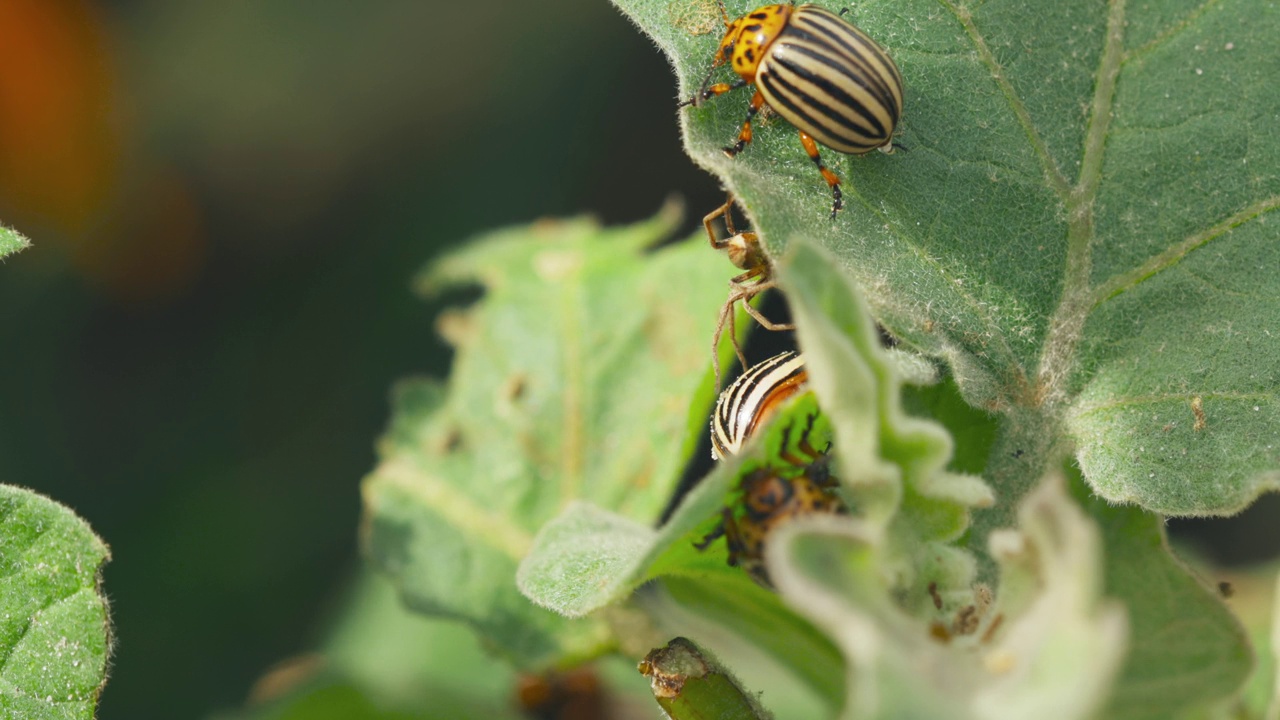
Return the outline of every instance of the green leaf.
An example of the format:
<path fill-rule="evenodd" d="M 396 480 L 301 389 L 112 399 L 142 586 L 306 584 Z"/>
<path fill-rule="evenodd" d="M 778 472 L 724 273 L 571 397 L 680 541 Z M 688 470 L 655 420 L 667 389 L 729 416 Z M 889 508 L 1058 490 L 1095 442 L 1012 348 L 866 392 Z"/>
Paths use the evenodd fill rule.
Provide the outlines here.
<path fill-rule="evenodd" d="M 0 640 L 0 717 L 26 718 L 92 719 L 105 678 L 105 668 L 110 649 L 110 629 L 105 600 L 99 592 L 100 568 L 110 556 L 107 548 L 85 523 L 69 509 L 28 490 L 0 484 Z"/>
<path fill-rule="evenodd" d="M 693 544 L 711 532 L 740 478 L 764 458 L 776 456 L 788 426 L 818 412 L 813 395 L 806 392 L 787 404 L 739 455 L 721 462 L 683 498 L 679 507 L 662 527 L 657 530 L 586 502 L 573 503 L 541 529 L 519 570 L 518 581 L 523 592 L 536 603 L 571 617 L 580 617 L 628 596 L 636 587 L 649 580 L 669 574 L 707 576 L 737 574 L 741 572 L 727 567 L 723 543 L 717 543 L 713 550 L 697 551 Z M 699 425 L 697 432 L 707 432 L 706 425 Z"/>
<path fill-rule="evenodd" d="M 878 542 L 884 541 L 899 568 L 898 590 L 922 598 L 924 586 L 939 579 L 920 572 L 926 568 L 967 587 L 972 571 L 970 559 L 946 546 L 966 532 L 971 509 L 990 507 L 995 498 L 981 479 L 948 471 L 953 452 L 952 438 L 940 424 L 906 415 L 902 407 L 902 381 L 880 343 L 877 331 L 857 289 L 836 269 L 828 253 L 797 237 L 777 269 L 781 286 L 787 291 L 811 385 L 833 430 L 839 477 L 857 511 L 874 531 Z"/>
<path fill-rule="evenodd" d="M 976 623 L 962 633 L 939 638 L 922 618 L 904 613 L 891 586 L 895 571 L 872 523 L 814 516 L 782 527 L 771 550 L 789 559 L 777 565 L 777 584 L 788 599 L 831 635 L 844 652 L 847 668 L 844 718 L 888 718 L 925 717 L 941 719 L 1089 718 L 1103 704 L 1120 664 L 1126 637 L 1123 607 L 1101 597 L 1102 556 L 1097 529 L 1064 494 L 1058 479 L 1027 496 L 1020 512 L 1020 530 L 1005 530 L 993 539 L 993 551 L 1002 559 L 1002 594 L 994 608 L 975 591 L 962 609 L 955 594 L 941 601 L 940 617 L 973 617 Z"/>
<path fill-rule="evenodd" d="M 1269 646 L 1270 654 L 1266 662 L 1260 664 L 1263 669 L 1268 670 L 1271 695 L 1267 710 L 1267 719 L 1280 718 L 1280 578 L 1278 578 L 1272 597 L 1273 609 L 1272 607 L 1270 632 L 1265 645 Z"/>
<path fill-rule="evenodd" d="M 761 638 L 759 645 L 823 697 L 838 705 L 834 657 L 823 663 L 814 662 L 830 645 L 819 636 L 804 641 L 807 625 L 785 617 L 766 597 L 742 588 L 742 572 L 726 567 L 722 543 L 700 553 L 693 544 L 708 533 L 743 475 L 767 459 L 777 457 L 788 428 L 822 410 L 820 432 L 833 432 L 840 480 L 857 515 L 869 519 L 889 550 L 896 592 L 928 604 L 925 586 L 932 582 L 945 592 L 969 592 L 974 570 L 972 558 L 947 546 L 965 531 L 971 509 L 991 505 L 991 492 L 980 479 L 947 471 L 953 446 L 945 430 L 935 423 L 906 416 L 899 405 L 902 381 L 895 372 L 899 362 L 882 349 L 873 322 L 846 277 L 835 270 L 824 252 L 798 242 L 776 270 L 790 299 L 814 394 L 805 393 L 786 406 L 741 454 L 720 463 L 683 501 L 668 523 L 657 531 L 587 504 L 574 505 L 542 529 L 519 572 L 521 589 L 539 604 L 576 617 L 622 599 L 645 580 L 671 575 L 668 586 L 692 610 L 722 625 L 748 624 L 759 616 L 771 616 L 770 632 L 787 625 L 793 632 L 778 632 L 778 644 Z M 722 598 L 706 603 L 688 602 L 695 597 Z M 681 589 L 688 582 L 697 585 L 697 592 Z M 781 560 L 767 553 L 770 568 Z"/>
<path fill-rule="evenodd" d="M 739 195 L 769 251 L 778 256 L 794 236 L 817 238 L 866 291 L 875 316 L 896 336 L 929 354 L 944 358 L 969 402 L 1026 427 L 999 448 L 1032 454 L 1022 468 L 999 469 L 989 477 L 1011 504 L 1059 460 L 1056 438 L 1068 433 L 1089 482 L 1102 496 L 1170 514 L 1229 514 L 1280 482 L 1280 330 L 1273 325 L 1280 312 L 1280 236 L 1272 214 L 1280 205 L 1280 135 L 1271 131 L 1280 103 L 1271 83 L 1280 68 L 1272 43 L 1280 31 L 1280 11 L 1248 0 L 1175 0 L 1039 3 L 867 0 L 854 6 L 850 18 L 887 48 L 901 69 L 907 87 L 900 139 L 910 152 L 850 157 L 826 150 L 822 157 L 844 180 L 846 209 L 834 222 L 827 219 L 830 196 L 784 119 L 759 121 L 751 147 L 732 160 L 722 154 L 746 115 L 746 90 L 679 112 L 689 154 Z M 702 82 L 720 38 L 716 7 L 707 1 L 675 13 L 671 0 L 614 0 L 669 55 L 685 98 Z M 746 13 L 752 6 L 732 5 L 730 14 Z"/>
<path fill-rule="evenodd" d="M 13 230 L 0 225 L 0 259 L 10 254 L 18 252 L 25 249 L 30 246 L 30 243 L 25 237 Z"/>
<path fill-rule="evenodd" d="M 428 291 L 479 281 L 487 293 L 474 307 L 444 316 L 440 328 L 458 349 L 447 388 L 419 381 L 401 387 L 391 428 L 380 446 L 381 463 L 364 485 L 366 546 L 375 564 L 393 577 L 407 603 L 418 611 L 465 620 L 519 665 L 533 667 L 597 655 L 615 642 L 601 619 L 571 621 L 530 604 L 518 591 L 513 577 L 544 522 L 581 500 L 606 508 L 640 528 L 655 523 L 701 433 L 712 394 L 709 342 L 732 268 L 700 238 L 647 253 L 645 249 L 670 233 L 670 215 L 630 228 L 603 230 L 589 220 L 549 221 L 494 233 L 437 262 L 422 280 Z"/>
<path fill-rule="evenodd" d="M 1244 629 L 1214 591 L 1203 585 L 1168 550 L 1161 518 L 1134 507 L 1115 507 L 1096 498 L 1084 498 L 1082 490 L 1076 495 L 1099 526 L 1106 550 L 1105 593 L 1127 605 L 1130 630 L 1130 649 L 1104 717 L 1122 719 L 1183 717 L 1196 710 L 1206 711 L 1237 693 L 1248 678 L 1255 662 Z"/>

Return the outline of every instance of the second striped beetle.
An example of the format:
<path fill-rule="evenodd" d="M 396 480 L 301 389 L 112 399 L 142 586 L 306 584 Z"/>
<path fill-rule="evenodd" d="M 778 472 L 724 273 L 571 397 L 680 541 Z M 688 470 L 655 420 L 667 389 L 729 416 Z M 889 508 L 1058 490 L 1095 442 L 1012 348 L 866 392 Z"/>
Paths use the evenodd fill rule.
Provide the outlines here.
<path fill-rule="evenodd" d="M 757 364 L 738 377 L 718 398 L 711 421 L 712 457 L 717 460 L 737 454 L 749 438 L 789 399 L 805 389 L 807 378 L 803 358 L 795 352 L 785 352 Z"/>
<path fill-rule="evenodd" d="M 750 85 L 756 86 L 736 143 L 722 149 L 731 158 L 740 152 L 753 140 L 752 120 L 765 103 L 798 129 L 802 145 L 833 192 L 832 219 L 843 205 L 839 177 L 822 163 L 817 143 L 844 154 L 863 155 L 879 148 L 889 153 L 894 147 L 893 134 L 903 110 L 903 81 L 899 69 L 883 48 L 860 29 L 830 11 L 813 4 L 781 4 L 764 6 L 731 21 L 722 0 L 719 5 L 727 30 L 713 60 L 713 64 L 697 93 L 679 106 L 699 105 L 701 101 Z M 710 83 L 713 73 L 727 63 L 740 78 L 735 82 Z"/>

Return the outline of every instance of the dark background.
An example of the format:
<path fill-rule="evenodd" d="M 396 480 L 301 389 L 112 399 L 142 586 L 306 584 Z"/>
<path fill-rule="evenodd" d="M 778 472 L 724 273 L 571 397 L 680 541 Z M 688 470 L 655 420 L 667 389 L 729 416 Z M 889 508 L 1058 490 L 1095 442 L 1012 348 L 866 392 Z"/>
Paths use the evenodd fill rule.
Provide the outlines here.
<path fill-rule="evenodd" d="M 372 444 L 387 418 L 387 389 L 398 376 L 447 371 L 448 351 L 432 331 L 435 309 L 410 293 L 410 277 L 432 257 L 485 228 L 588 211 L 611 223 L 644 219 L 674 192 L 699 216 L 720 202 L 719 186 L 681 154 L 675 120 L 674 82 L 659 51 L 603 0 L 467 3 L 380 0 L 365 3 L 34 0 L 0 0 L 0 220 L 30 237 L 36 246 L 0 266 L 0 481 L 31 487 L 72 507 L 110 544 L 114 557 L 105 572 L 118 645 L 99 718 L 190 717 L 241 704 L 254 678 L 275 661 L 313 645 L 357 567 L 358 482 L 373 464 Z M 1208 554 L 1227 561 L 1274 555 L 1276 501 L 1236 522 L 1179 523 L 1210 541 Z"/>

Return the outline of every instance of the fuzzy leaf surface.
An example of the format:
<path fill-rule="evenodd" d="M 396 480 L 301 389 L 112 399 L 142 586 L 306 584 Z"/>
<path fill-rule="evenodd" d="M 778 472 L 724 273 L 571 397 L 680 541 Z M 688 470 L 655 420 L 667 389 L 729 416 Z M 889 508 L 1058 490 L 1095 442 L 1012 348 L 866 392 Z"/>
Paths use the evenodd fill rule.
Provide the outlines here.
<path fill-rule="evenodd" d="M 29 490 L 0 484 L 0 717 L 40 719 L 89 720 L 94 717 L 99 694 L 105 681 L 106 662 L 110 651 L 110 631 L 106 603 L 99 589 L 99 571 L 109 557 L 108 549 L 86 524 L 69 509 Z"/>
<path fill-rule="evenodd" d="M 1099 499 L 1078 497 L 1101 531 L 1106 553 L 1104 581 L 1106 594 L 1126 604 L 1130 627 L 1130 648 L 1103 717 L 1119 720 L 1156 720 L 1160 718 L 1195 717 L 1197 712 L 1206 713 L 1236 693 L 1249 677 L 1255 661 L 1244 629 L 1215 591 L 1207 587 L 1168 551 L 1161 518 L 1135 507 L 1114 507 Z"/>
<path fill-rule="evenodd" d="M 0 225 L 0 258 L 20 251 L 30 246 L 30 242 L 20 234 L 15 231 Z"/>
<path fill-rule="evenodd" d="M 646 254 L 646 248 L 670 233 L 671 217 L 606 231 L 589 220 L 550 222 L 496 232 L 435 263 L 422 280 L 428 290 L 479 282 L 486 294 L 475 306 L 444 316 L 440 329 L 458 348 L 447 387 L 420 380 L 401 387 L 390 430 L 380 445 L 381 462 L 364 484 L 366 546 L 376 565 L 391 576 L 408 604 L 419 611 L 465 620 L 521 667 L 598 654 L 610 640 L 600 621 L 574 621 L 530 604 L 516 589 L 515 571 L 543 524 L 576 501 L 590 501 L 642 527 L 652 525 L 668 499 L 703 421 L 712 393 L 708 343 L 732 267 L 700 238 Z"/>
<path fill-rule="evenodd" d="M 903 382 L 880 341 L 876 328 L 857 287 L 836 268 L 829 253 L 808 241 L 796 237 L 778 267 L 779 280 L 787 292 L 811 384 L 832 430 L 840 479 L 858 515 L 864 520 L 894 559 L 885 561 L 896 568 L 893 583 L 902 594 L 923 599 L 925 585 L 935 581 L 946 591 L 950 585 L 967 588 L 972 579 L 972 559 L 948 546 L 969 527 L 971 511 L 992 506 L 995 497 L 981 478 L 949 471 L 955 445 L 943 425 L 907 415 L 902 406 Z"/>
<path fill-rule="evenodd" d="M 785 119 L 757 121 L 754 142 L 733 160 L 723 155 L 746 115 L 748 89 L 679 112 L 688 153 L 740 196 L 768 248 L 778 256 L 793 236 L 817 238 L 865 290 L 875 315 L 896 335 L 928 354 L 943 357 L 971 405 L 1014 415 L 1037 414 L 1042 436 L 1069 435 L 1088 480 L 1102 496 L 1168 514 L 1233 513 L 1266 489 L 1280 486 L 1280 272 L 1280 227 L 1273 212 L 1280 206 L 1280 95 L 1272 90 L 1280 65 L 1273 39 L 1280 34 L 1280 7 L 1246 0 L 1176 0 L 1034 3 L 1010 0 L 869 0 L 855 4 L 848 17 L 885 47 L 903 71 L 907 96 L 898 140 L 910 151 L 857 157 L 824 151 L 823 159 L 844 181 L 846 208 L 834 222 L 827 218 L 830 195 Z M 723 30 L 714 2 L 614 0 L 662 48 L 676 69 L 681 97 L 691 96 L 707 72 Z M 1012 489 L 1011 501 L 1032 485 L 1026 479 Z M 734 17 L 755 5 L 729 4 Z M 735 79 L 725 67 L 715 80 Z"/>
<path fill-rule="evenodd" d="M 639 524 L 609 510 L 587 502 L 573 503 L 545 526 L 534 540 L 534 547 L 522 564 L 518 578 L 522 591 L 536 603 L 571 617 L 578 617 L 622 599 L 647 580 L 669 574 L 710 576 L 739 575 L 740 571 L 728 568 L 723 541 L 702 552 L 695 549 L 694 544 L 712 530 L 721 516 L 720 510 L 733 502 L 738 480 L 767 457 L 776 457 L 786 428 L 818 412 L 814 396 L 805 393 L 779 411 L 777 415 L 738 456 L 722 461 L 685 496 L 671 518 L 659 528 Z M 708 432 L 704 425 L 697 432 Z"/>
<path fill-rule="evenodd" d="M 998 606 L 979 609 L 976 626 L 943 642 L 932 634 L 925 619 L 904 612 L 891 585 L 896 571 L 877 530 L 868 523 L 840 524 L 829 518 L 813 518 L 784 527 L 772 551 L 789 559 L 779 563 L 778 584 L 785 596 L 831 636 L 845 655 L 847 671 L 842 719 L 921 717 L 961 720 L 1000 720 L 1031 717 L 1090 718 L 1104 702 L 1118 669 L 1125 644 L 1125 615 L 1118 603 L 1101 598 L 1102 557 L 1097 529 L 1066 497 L 1059 484 L 1049 483 L 1027 496 L 1020 510 L 1020 529 L 1003 531 L 1002 586 L 1021 589 L 1001 596 Z M 939 610 L 947 616 L 963 610 L 948 596 Z"/>

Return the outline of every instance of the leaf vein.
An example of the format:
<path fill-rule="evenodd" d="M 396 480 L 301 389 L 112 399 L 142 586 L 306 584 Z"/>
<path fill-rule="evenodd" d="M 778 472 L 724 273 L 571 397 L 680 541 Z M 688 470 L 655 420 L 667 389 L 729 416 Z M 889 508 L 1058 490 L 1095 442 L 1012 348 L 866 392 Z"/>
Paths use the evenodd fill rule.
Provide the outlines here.
<path fill-rule="evenodd" d="M 1107 410 L 1142 405 L 1151 405 L 1170 402 L 1189 403 L 1196 398 L 1219 400 L 1234 400 L 1250 402 L 1275 402 L 1276 393 L 1201 392 L 1184 391 L 1176 393 L 1161 393 L 1123 398 L 1079 406 L 1073 414 L 1079 417 Z"/>
<path fill-rule="evenodd" d="M 1280 195 L 1269 197 L 1249 205 L 1206 229 L 1191 235 L 1164 251 L 1154 256 L 1130 272 L 1115 276 L 1097 288 L 1094 294 L 1092 306 L 1096 306 L 1107 300 L 1133 289 L 1146 280 L 1175 265 L 1190 252 L 1246 223 L 1259 218 L 1280 207 Z"/>
<path fill-rule="evenodd" d="M 1122 53 L 1125 21 L 1125 0 L 1109 0 L 1106 38 L 1099 63 L 1084 145 L 1079 179 L 1066 201 L 1068 217 L 1066 265 L 1061 299 L 1050 321 L 1041 357 L 1035 401 L 1056 403 L 1064 399 L 1064 384 L 1074 364 L 1076 348 L 1092 305 L 1090 282 L 1092 263 L 1091 253 L 1094 236 L 1093 205 L 1102 176 L 1101 171 Z"/>
<path fill-rule="evenodd" d="M 1130 61 L 1150 53 L 1194 25 L 1195 21 L 1215 6 L 1220 4 L 1221 0 L 1207 0 L 1204 3 L 1190 13 L 1182 20 L 1172 25 L 1154 38 L 1143 45 L 1127 52 L 1122 59 L 1122 64 L 1126 64 Z"/>
<path fill-rule="evenodd" d="M 518 561 L 526 555 L 532 546 L 532 537 L 515 526 L 510 518 L 488 510 L 446 482 L 429 473 L 411 466 L 400 460 L 390 460 L 382 463 L 374 472 L 373 483 L 364 484 L 364 506 L 376 510 L 378 503 L 373 491 L 380 480 L 418 499 L 423 507 L 440 516 L 445 522 L 461 531 L 474 541 L 483 543 Z"/>
<path fill-rule="evenodd" d="M 949 0 L 940 0 L 941 4 L 949 10 L 961 24 L 1009 105 L 1024 133 L 1033 152 L 1040 163 L 1049 187 L 1065 201 L 1071 193 L 1069 183 L 1051 156 L 1046 145 L 1037 130 L 1024 103 L 1008 79 L 1003 68 L 995 58 L 983 36 L 974 23 L 971 11 Z"/>

